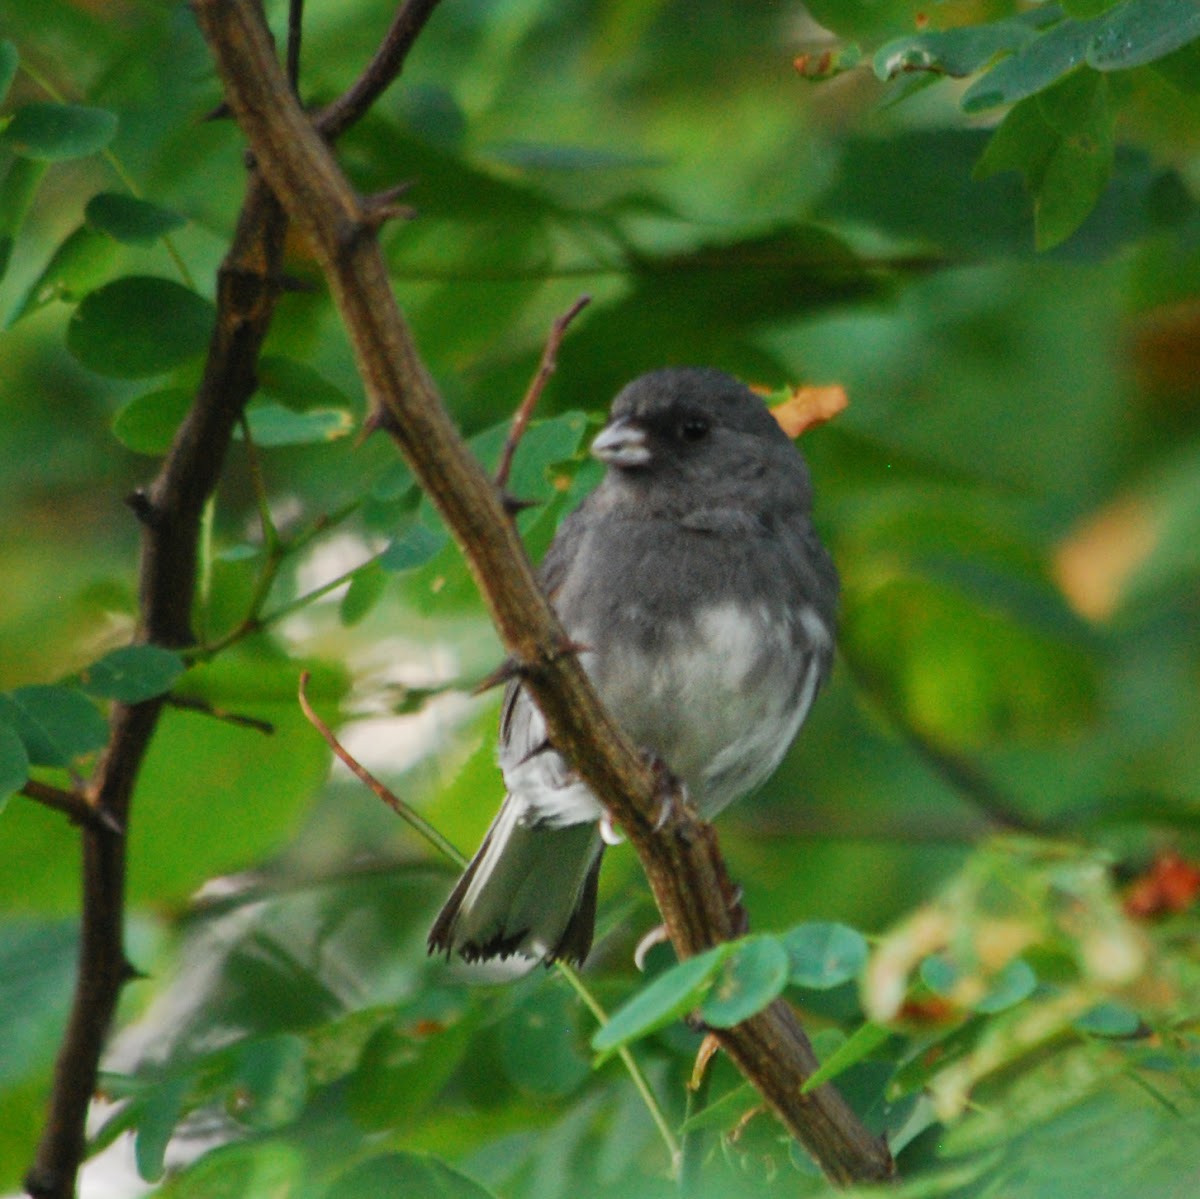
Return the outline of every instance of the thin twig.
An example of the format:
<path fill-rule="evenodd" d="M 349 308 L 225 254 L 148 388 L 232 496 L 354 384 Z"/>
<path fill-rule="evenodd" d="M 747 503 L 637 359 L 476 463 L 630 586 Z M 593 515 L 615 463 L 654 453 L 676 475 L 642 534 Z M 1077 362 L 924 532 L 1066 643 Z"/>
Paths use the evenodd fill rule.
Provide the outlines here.
<path fill-rule="evenodd" d="M 312 707 L 307 695 L 310 672 L 304 671 L 300 678 L 298 693 L 299 704 L 305 716 L 341 761 L 379 798 L 411 826 L 436 849 L 461 869 L 467 862 L 466 856 L 437 829 L 377 778 L 350 753 Z M 673 1174 L 677 1171 L 680 1155 L 679 1145 L 668 1120 L 644 1073 L 627 1046 L 619 1050 L 619 1057 L 657 1128 L 667 1150 Z M 559 973 L 575 991 L 601 1027 L 608 1022 L 608 1014 L 571 965 L 561 961 L 554 964 Z"/>
<path fill-rule="evenodd" d="M 461 868 L 466 865 L 467 859 L 444 835 L 393 792 L 346 750 L 329 727 L 314 710 L 307 696 L 307 687 L 311 677 L 310 672 L 304 671 L 300 677 L 298 693 L 299 704 L 305 716 L 326 742 L 335 755 L 381 800 L 443 854 Z"/>
<path fill-rule="evenodd" d="M 213 705 L 208 701 L 195 697 L 182 696 L 173 694 L 166 697 L 166 704 L 175 709 L 198 713 L 229 724 L 259 732 L 269 736 L 275 734 L 276 728 L 271 722 L 241 713 L 231 712 Z"/>
<path fill-rule="evenodd" d="M 82 793 L 61 788 L 30 779 L 19 789 L 22 795 L 43 805 L 66 815 L 76 824 L 104 830 L 119 836 L 124 834 L 121 825 L 111 814 L 93 805 Z"/>
<path fill-rule="evenodd" d="M 557 354 L 568 326 L 591 300 L 589 295 L 581 295 L 569 309 L 554 321 L 544 347 L 538 367 L 522 401 L 514 415 L 495 476 L 496 487 L 503 493 L 506 489 L 516 451 L 547 382 L 557 367 Z"/>
<path fill-rule="evenodd" d="M 299 79 L 304 0 L 289 0 L 288 19 L 288 31 L 286 53 L 286 74 L 294 95 L 299 95 Z"/>
<path fill-rule="evenodd" d="M 326 139 L 334 140 L 347 128 L 359 120 L 400 73 L 408 53 L 438 4 L 438 0 L 406 0 L 397 13 L 377 52 L 356 81 L 344 94 L 316 115 L 313 124 Z"/>

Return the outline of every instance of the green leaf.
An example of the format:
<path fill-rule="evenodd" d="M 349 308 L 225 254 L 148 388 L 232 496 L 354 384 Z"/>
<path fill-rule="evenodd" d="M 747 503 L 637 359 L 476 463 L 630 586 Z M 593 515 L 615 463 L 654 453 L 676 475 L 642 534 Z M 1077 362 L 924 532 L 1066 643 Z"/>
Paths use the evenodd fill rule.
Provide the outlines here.
<path fill-rule="evenodd" d="M 6 99 L 16 74 L 19 63 L 19 53 L 13 42 L 4 38 L 0 43 L 0 104 Z"/>
<path fill-rule="evenodd" d="M 76 688 L 58 685 L 30 685 L 0 695 L 0 718 L 14 728 L 23 742 L 30 761 L 35 765 L 67 767 L 79 757 L 102 748 L 108 740 L 108 725 L 95 704 Z"/>
<path fill-rule="evenodd" d="M 342 409 L 313 408 L 303 411 L 297 411 L 273 401 L 256 399 L 246 407 L 246 416 L 253 441 L 261 448 L 273 448 L 319 444 L 340 439 L 353 430 L 354 422 L 350 413 Z M 240 430 L 234 434 L 240 437 Z"/>
<path fill-rule="evenodd" d="M 140 198 L 120 193 L 98 193 L 89 200 L 83 213 L 89 226 L 119 242 L 134 244 L 150 244 L 186 223 L 185 219 L 175 212 Z"/>
<path fill-rule="evenodd" d="M 942 31 L 929 31 L 892 40 L 881 47 L 874 57 L 873 68 L 879 80 L 890 80 L 900 73 L 916 71 L 930 71 L 955 77 L 963 77 L 980 69 L 998 54 L 1018 50 L 1036 35 L 1027 22 L 1015 20 L 1003 20 L 979 25 L 970 25 Z"/>
<path fill-rule="evenodd" d="M 889 1029 L 868 1021 L 848 1038 L 823 1062 L 818 1070 L 804 1083 L 802 1090 L 805 1094 L 829 1081 L 866 1058 L 887 1041 L 892 1034 Z"/>
<path fill-rule="evenodd" d="M 349 586 L 339 605 L 339 616 L 343 625 L 351 627 L 366 617 L 373 609 L 385 591 L 389 574 L 377 560 L 372 560 L 356 571 L 351 578 Z"/>
<path fill-rule="evenodd" d="M 1138 1013 L 1125 1005 L 1114 1001 L 1103 1001 L 1073 1020 L 1073 1027 L 1078 1031 L 1099 1037 L 1119 1039 L 1134 1036 L 1142 1029 L 1143 1023 Z"/>
<path fill-rule="evenodd" d="M 1038 983 L 1037 975 L 1029 964 L 1022 958 L 1015 958 L 1006 964 L 993 979 L 987 993 L 973 1005 L 975 1011 L 985 1014 L 994 1014 L 1004 1011 L 1028 998 L 1036 990 Z"/>
<path fill-rule="evenodd" d="M 118 123 L 116 115 L 108 110 L 69 104 L 37 103 L 23 106 L 16 111 L 0 138 L 0 142 L 20 156 L 46 161 L 54 161 L 85 157 L 102 149 L 111 142 L 116 133 Z"/>
<path fill-rule="evenodd" d="M 773 937 L 754 937 L 738 942 L 723 959 L 712 985 L 700 1006 L 701 1017 L 708 1025 L 718 1028 L 731 1027 L 762 1010 L 782 992 L 788 981 L 789 969 L 789 954 L 779 940 Z"/>
<path fill-rule="evenodd" d="M 395 574 L 416 569 L 431 560 L 448 542 L 448 534 L 441 530 L 433 530 L 414 518 L 383 552 L 378 561 L 382 568 Z"/>
<path fill-rule="evenodd" d="M 725 956 L 730 951 L 728 945 L 722 945 L 678 963 L 656 977 L 616 1011 L 608 1022 L 597 1031 L 592 1039 L 592 1049 L 605 1057 L 629 1042 L 644 1037 L 673 1022 L 697 1007 L 708 992 Z"/>
<path fill-rule="evenodd" d="M 963 93 L 960 104 L 965 113 L 975 113 L 997 106 L 1010 104 L 1048 88 L 1073 71 L 1082 63 L 1099 22 L 1066 20 L 1031 41 L 1023 48 L 1001 62 Z"/>
<path fill-rule="evenodd" d="M 789 982 L 794 985 L 819 990 L 833 988 L 859 976 L 866 963 L 868 948 L 865 938 L 856 930 L 845 925 L 829 922 L 810 922 L 793 928 L 779 938 L 789 957 Z"/>
<path fill-rule="evenodd" d="M 208 344 L 216 314 L 212 303 L 192 290 L 168 279 L 146 276 L 128 276 L 116 280 L 87 295 L 77 308 L 67 328 L 67 347 L 81 363 L 100 374 L 121 378 L 137 378 L 162 373 L 202 353 Z"/>
<path fill-rule="evenodd" d="M 117 440 L 129 450 L 146 455 L 159 456 L 167 452 L 180 425 L 188 413 L 194 398 L 194 392 L 181 388 L 166 388 L 153 391 L 129 400 L 113 416 L 112 431 Z"/>
<path fill-rule="evenodd" d="M 56 249 L 46 266 L 31 286 L 9 320 L 10 327 L 24 317 L 56 301 L 75 302 L 86 293 L 97 287 L 110 271 L 117 255 L 118 246 L 111 238 L 83 225 L 75 229 Z"/>
<path fill-rule="evenodd" d="M 410 1196 L 422 1199 L 496 1199 L 492 1192 L 439 1159 L 430 1155 L 406 1152 L 397 1152 L 370 1158 L 358 1164 L 337 1179 L 325 1194 L 326 1199 L 363 1199 L 370 1196 Z"/>
<path fill-rule="evenodd" d="M 296 1121 L 308 1101 L 309 1087 L 306 1061 L 307 1044 L 300 1036 L 284 1034 L 279 1036 L 249 1039 L 236 1049 L 232 1080 L 233 1090 L 229 1100 L 230 1113 L 242 1124 L 258 1132 L 275 1130 Z"/>
<path fill-rule="evenodd" d="M 15 237 L 28 213 L 38 186 L 47 168 L 47 164 L 29 159 L 13 158 L 0 185 L 0 279 L 7 272 Z"/>
<path fill-rule="evenodd" d="M 70 996 L 76 970 L 79 942 L 78 919 L 40 920 L 8 916 L 0 924 L 0 1010 L 5 1014 L 0 1023 L 0 1088 L 7 1089 L 35 1073 L 45 1070 L 52 1061 L 70 1005 Z"/>
<path fill-rule="evenodd" d="M 1114 159 L 1113 116 L 1107 101 L 1107 86 L 1103 76 L 1085 70 L 1069 76 L 1053 87 L 1016 105 L 997 129 L 975 171 L 979 178 L 1012 168 L 1021 172 L 1034 196 L 1035 245 L 1043 251 L 1061 243 L 1075 231 L 1091 211 L 1110 178 Z"/>
<path fill-rule="evenodd" d="M 356 1121 L 369 1130 L 403 1129 L 430 1105 L 461 1063 L 468 1049 L 474 1022 L 464 1018 L 462 1001 L 447 1001 L 445 996 L 433 991 L 425 997 L 425 1015 L 402 1012 L 370 1035 L 347 1087 L 347 1104 Z M 443 1010 L 430 1007 L 436 996 Z"/>
<path fill-rule="evenodd" d="M 186 665 L 178 654 L 155 645 L 124 646 L 112 651 L 83 671 L 81 678 L 83 689 L 93 695 L 113 699 L 128 703 L 136 703 L 166 693 L 186 670 Z"/>
<path fill-rule="evenodd" d="M 161 1080 L 142 1092 L 134 1102 L 137 1106 L 136 1131 L 134 1145 L 136 1166 L 140 1177 L 147 1182 L 157 1181 L 163 1175 L 165 1153 L 181 1116 L 192 1081 L 189 1075 L 183 1074 Z"/>
<path fill-rule="evenodd" d="M 6 800 L 23 786 L 29 775 L 29 758 L 23 742 L 16 729 L 7 723 L 0 723 L 0 809 Z"/>
<path fill-rule="evenodd" d="M 1200 37 L 1200 7 L 1192 0 L 1127 0 L 1111 10 L 1102 20 L 1101 27 L 1088 48 L 1087 61 L 1095 69 L 1105 71 L 1134 68 L 1162 58 Z"/>
<path fill-rule="evenodd" d="M 507 1078 L 523 1092 L 542 1097 L 561 1098 L 576 1090 L 590 1074 L 590 1061 L 580 1050 L 576 1000 L 560 985 L 547 985 L 538 988 L 512 1011 L 498 1029 L 502 1065 Z"/>
<path fill-rule="evenodd" d="M 308 364 L 279 355 L 267 355 L 260 359 L 257 370 L 258 389 L 261 393 L 291 409 L 302 412 L 314 408 L 348 408 L 351 402 L 345 392 L 333 384 Z"/>
<path fill-rule="evenodd" d="M 373 498 L 382 502 L 394 501 L 403 498 L 415 487 L 415 478 L 407 465 L 401 458 L 396 461 L 389 465 L 373 486 L 371 493 Z"/>
<path fill-rule="evenodd" d="M 205 1153 L 189 1166 L 173 1176 L 154 1193 L 162 1199 L 235 1199 L 276 1199 L 280 1196 L 299 1194 L 311 1179 L 312 1161 L 299 1146 L 277 1139 L 264 1139 L 223 1145 Z"/>
<path fill-rule="evenodd" d="M 508 484 L 508 491 L 519 499 L 545 501 L 553 497 L 558 489 L 551 467 L 574 456 L 580 449 L 588 424 L 586 414 L 575 411 L 530 425 L 520 443 L 514 458 Z"/>

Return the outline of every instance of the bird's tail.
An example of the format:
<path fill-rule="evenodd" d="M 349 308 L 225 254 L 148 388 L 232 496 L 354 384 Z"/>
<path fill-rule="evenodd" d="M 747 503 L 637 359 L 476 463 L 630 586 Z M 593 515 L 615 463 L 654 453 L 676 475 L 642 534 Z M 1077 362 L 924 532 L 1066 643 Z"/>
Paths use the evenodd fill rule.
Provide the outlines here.
<path fill-rule="evenodd" d="M 561 826 L 522 824 L 523 809 L 509 796 L 434 923 L 428 938 L 429 952 L 457 953 L 468 961 L 519 956 L 547 961 L 564 960 L 581 964 L 590 950 L 595 922 L 598 877 L 603 844 L 594 823 Z"/>

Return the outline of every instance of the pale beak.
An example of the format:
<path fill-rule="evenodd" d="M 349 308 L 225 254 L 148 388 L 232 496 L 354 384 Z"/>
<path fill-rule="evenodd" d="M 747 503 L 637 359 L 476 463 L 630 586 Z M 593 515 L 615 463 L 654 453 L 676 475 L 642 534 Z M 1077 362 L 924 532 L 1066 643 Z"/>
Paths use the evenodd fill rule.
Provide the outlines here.
<path fill-rule="evenodd" d="M 591 454 L 607 464 L 619 467 L 638 467 L 647 465 L 652 457 L 647 441 L 645 430 L 625 418 L 619 418 L 604 426 L 591 445 Z"/>

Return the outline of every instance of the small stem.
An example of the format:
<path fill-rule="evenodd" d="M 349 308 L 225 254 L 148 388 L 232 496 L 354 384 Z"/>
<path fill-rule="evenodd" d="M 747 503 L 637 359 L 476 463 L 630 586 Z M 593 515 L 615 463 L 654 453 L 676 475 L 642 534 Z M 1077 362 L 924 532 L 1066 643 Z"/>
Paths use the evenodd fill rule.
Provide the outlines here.
<path fill-rule="evenodd" d="M 287 49 L 286 54 L 286 74 L 293 91 L 298 96 L 298 89 L 303 11 L 303 0 L 289 0 Z"/>
<path fill-rule="evenodd" d="M 435 827 L 394 793 L 346 750 L 329 727 L 316 713 L 307 697 L 307 687 L 311 677 L 310 672 L 304 671 L 300 677 L 298 696 L 300 706 L 305 716 L 326 742 L 335 755 L 380 799 L 440 852 L 460 868 L 467 864 L 467 857 Z"/>
<path fill-rule="evenodd" d="M 554 321 L 544 347 L 538 367 L 514 416 L 503 450 L 495 479 L 496 487 L 503 493 L 506 488 L 516 450 L 525 432 L 535 407 L 547 383 L 557 366 L 557 355 L 567 328 L 571 322 L 591 300 L 591 296 L 583 295 L 563 314 Z"/>
<path fill-rule="evenodd" d="M 618 1050 L 618 1054 L 653 1121 L 666 1148 L 671 1165 L 671 1177 L 679 1177 L 682 1161 L 681 1146 L 646 1076 L 626 1045 Z M 608 1023 L 608 1015 L 573 967 L 559 960 L 555 966 L 591 1013 L 601 1028 Z"/>
<path fill-rule="evenodd" d="M 80 791 L 66 790 L 29 778 L 19 790 L 23 796 L 66 815 L 77 824 L 122 835 L 121 825 L 112 816 L 93 804 Z"/>

